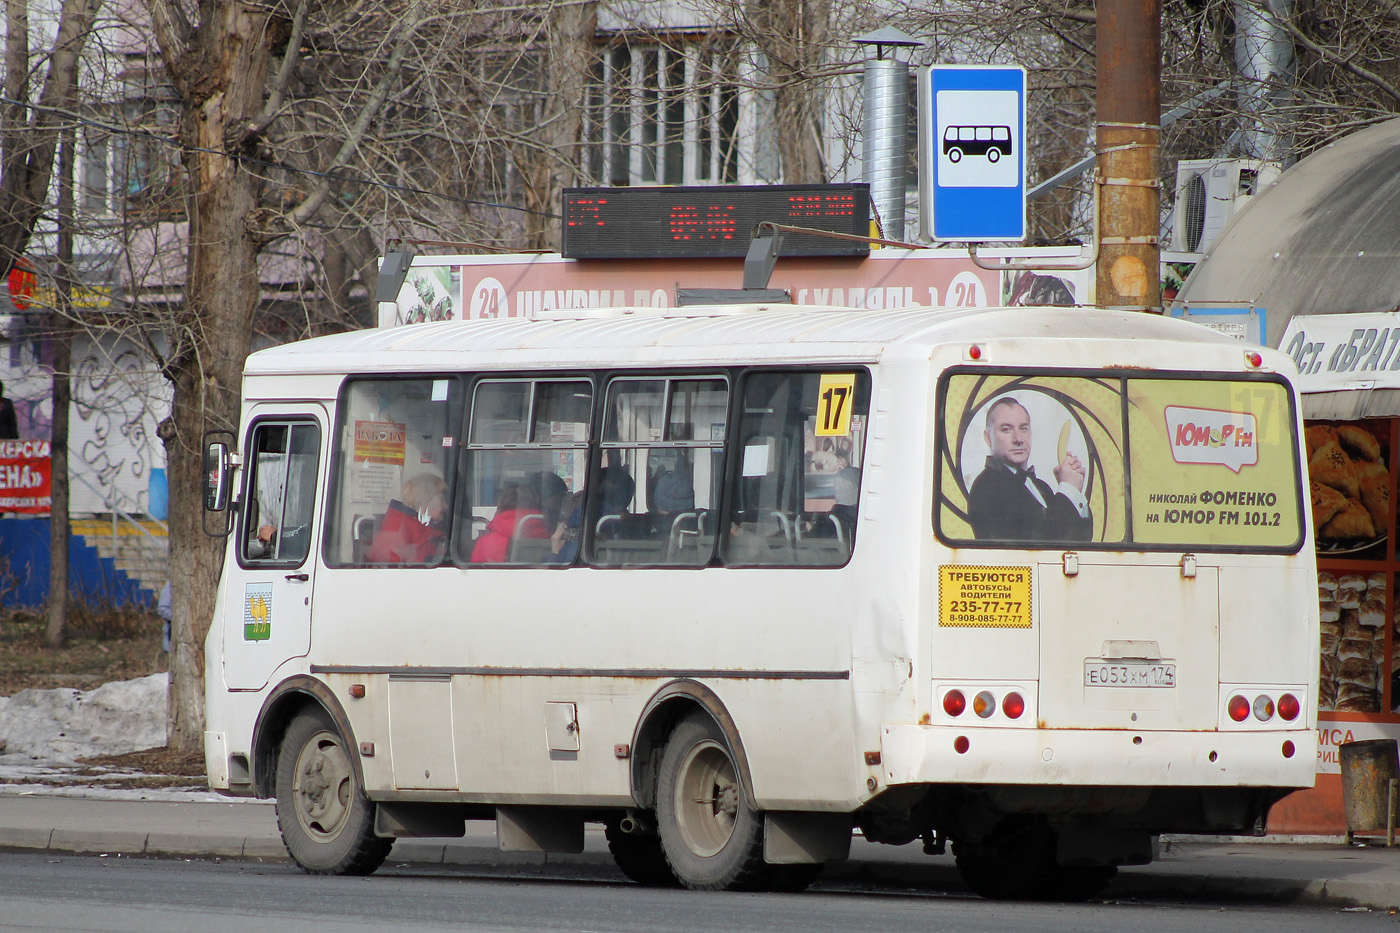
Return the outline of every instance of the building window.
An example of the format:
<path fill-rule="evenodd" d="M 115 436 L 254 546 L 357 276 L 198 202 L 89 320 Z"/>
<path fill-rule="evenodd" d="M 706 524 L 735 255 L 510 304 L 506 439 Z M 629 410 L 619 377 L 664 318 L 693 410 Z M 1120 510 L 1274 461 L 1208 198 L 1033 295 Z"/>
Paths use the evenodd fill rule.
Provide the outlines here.
<path fill-rule="evenodd" d="M 603 51 L 592 72 L 585 131 L 588 151 L 585 166 L 594 179 L 606 185 L 736 183 L 738 178 L 738 55 L 733 46 L 709 43 L 692 45 L 618 44 Z"/>

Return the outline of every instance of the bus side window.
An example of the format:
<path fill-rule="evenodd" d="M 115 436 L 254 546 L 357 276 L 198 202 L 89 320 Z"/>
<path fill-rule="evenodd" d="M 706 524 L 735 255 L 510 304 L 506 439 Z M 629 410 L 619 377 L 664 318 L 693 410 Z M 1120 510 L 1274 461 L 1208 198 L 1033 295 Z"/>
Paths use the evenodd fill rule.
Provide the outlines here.
<path fill-rule="evenodd" d="M 869 400 L 869 376 L 863 372 L 850 370 L 838 373 L 753 373 L 745 380 L 742 422 L 738 425 L 739 470 L 732 484 L 730 523 L 724 554 L 727 564 L 825 566 L 845 564 L 854 543 Z"/>
<path fill-rule="evenodd" d="M 454 430 L 458 379 L 445 377 L 402 379 L 354 379 L 347 382 L 340 399 L 337 453 L 332 468 L 331 512 L 326 535 L 326 561 L 333 566 L 431 566 L 439 564 L 447 552 L 456 441 Z"/>
<path fill-rule="evenodd" d="M 607 566 L 703 566 L 712 559 L 715 537 L 714 513 L 721 489 L 728 399 L 727 381 L 717 377 L 621 378 L 609 382 L 603 425 L 600 488 L 591 501 L 586 527 L 591 562 Z"/>
<path fill-rule="evenodd" d="M 479 382 L 473 395 L 465 467 L 465 487 L 455 547 L 458 560 L 472 565 L 569 566 L 576 558 L 581 511 L 576 515 L 574 494 L 584 488 L 592 404 L 592 383 L 581 379 L 563 380 L 493 379 Z"/>
<path fill-rule="evenodd" d="M 242 543 L 242 557 L 249 562 L 302 563 L 309 554 L 316 490 L 316 480 L 320 441 L 319 427 L 311 422 L 277 423 L 262 422 L 255 426 L 250 446 L 252 456 L 244 507 L 244 533 Z"/>

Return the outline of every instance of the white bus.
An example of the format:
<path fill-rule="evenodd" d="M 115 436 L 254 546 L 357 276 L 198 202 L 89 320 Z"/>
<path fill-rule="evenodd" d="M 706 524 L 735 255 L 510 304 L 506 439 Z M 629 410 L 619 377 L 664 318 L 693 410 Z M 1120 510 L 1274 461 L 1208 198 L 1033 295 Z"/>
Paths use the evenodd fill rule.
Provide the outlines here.
<path fill-rule="evenodd" d="M 1298 406 L 1287 358 L 1172 319 L 1083 309 L 891 310 L 735 306 L 560 313 L 548 319 L 451 322 L 329 336 L 255 353 L 246 362 L 240 435 L 208 443 L 206 506 L 226 514 L 230 541 L 208 645 L 206 759 L 211 786 L 230 795 L 273 797 L 289 854 L 311 873 L 371 873 L 398 836 L 461 836 L 466 820 L 494 819 L 502 849 L 578 852 L 588 823 L 602 823 L 619 868 L 636 881 L 710 889 L 800 888 L 828 861 L 847 858 L 852 838 L 952 851 L 972 888 L 991 897 L 1089 897 L 1122 865 L 1150 861 L 1158 833 L 1262 834 L 1271 803 L 1314 782 L 1318 626 L 1312 534 L 1303 498 Z"/>

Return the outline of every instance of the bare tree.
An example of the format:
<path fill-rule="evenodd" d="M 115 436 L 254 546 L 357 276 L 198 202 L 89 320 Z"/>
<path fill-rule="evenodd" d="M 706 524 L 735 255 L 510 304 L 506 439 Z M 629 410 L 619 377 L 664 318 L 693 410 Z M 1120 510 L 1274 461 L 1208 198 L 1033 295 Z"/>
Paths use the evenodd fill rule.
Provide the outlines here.
<path fill-rule="evenodd" d="M 79 60 L 97 11 L 98 0 L 65 0 L 60 8 L 56 37 L 41 69 L 44 76 L 37 107 L 30 108 L 31 40 L 27 0 L 6 0 L 6 28 L 4 79 L 5 102 L 0 107 L 0 274 L 6 275 L 28 247 L 38 221 L 47 204 L 56 152 L 65 121 L 63 113 L 73 111 L 77 98 Z"/>

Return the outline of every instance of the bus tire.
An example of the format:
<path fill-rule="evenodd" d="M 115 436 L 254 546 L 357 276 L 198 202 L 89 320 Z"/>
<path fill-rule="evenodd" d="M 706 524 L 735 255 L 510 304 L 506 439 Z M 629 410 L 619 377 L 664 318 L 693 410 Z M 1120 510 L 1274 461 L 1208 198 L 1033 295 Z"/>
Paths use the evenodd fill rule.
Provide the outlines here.
<path fill-rule="evenodd" d="M 947 151 L 947 155 L 950 162 L 957 163 L 961 161 L 963 154 L 960 148 L 953 148 Z"/>
<path fill-rule="evenodd" d="M 628 879 L 640 885 L 652 887 L 678 887 L 679 882 L 669 865 L 663 852 L 659 836 L 653 834 L 627 833 L 622 831 L 617 820 L 609 820 L 605 825 L 605 835 L 609 850 L 617 866 Z"/>
<path fill-rule="evenodd" d="M 276 779 L 276 809 L 281 836 L 290 855 L 302 870 L 312 874 L 369 875 L 385 861 L 394 841 L 374 835 L 374 808 L 359 785 L 353 760 L 339 731 L 326 713 L 318 707 L 295 716 L 281 742 Z"/>
<path fill-rule="evenodd" d="M 995 163 L 999 161 L 1001 154 L 1000 150 L 994 147 L 991 147 L 986 154 L 987 160 L 991 163 Z"/>
<path fill-rule="evenodd" d="M 661 846 L 672 872 L 682 885 L 693 890 L 759 890 L 769 879 L 769 868 L 763 860 L 763 816 L 749 806 L 735 761 L 718 726 L 705 716 L 683 719 L 672 732 L 662 756 L 657 785 L 657 822 Z"/>

